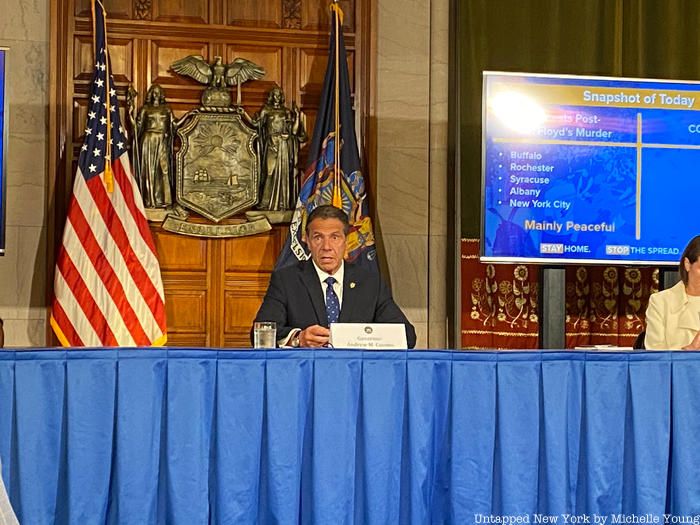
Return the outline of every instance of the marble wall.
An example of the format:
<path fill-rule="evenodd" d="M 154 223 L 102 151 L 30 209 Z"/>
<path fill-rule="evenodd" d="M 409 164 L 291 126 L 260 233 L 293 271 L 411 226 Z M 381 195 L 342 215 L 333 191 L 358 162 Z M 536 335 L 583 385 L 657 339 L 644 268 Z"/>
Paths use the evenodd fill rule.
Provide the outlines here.
<path fill-rule="evenodd" d="M 446 342 L 447 310 L 446 306 L 447 216 L 447 135 L 449 0 L 377 0 L 376 25 L 376 98 L 372 117 L 376 126 L 377 161 L 376 178 L 376 225 L 379 236 L 379 255 L 385 257 L 394 298 L 416 327 L 418 335 L 417 348 L 445 348 Z"/>
<path fill-rule="evenodd" d="M 6 197 L 7 202 L 6 255 L 0 258 L 0 317 L 4 319 L 5 346 L 33 346 L 46 345 L 46 166 L 48 124 L 49 36 L 49 0 L 3 0 L 0 21 L 0 46 L 9 47 L 7 66 L 8 70 L 9 132 Z"/>

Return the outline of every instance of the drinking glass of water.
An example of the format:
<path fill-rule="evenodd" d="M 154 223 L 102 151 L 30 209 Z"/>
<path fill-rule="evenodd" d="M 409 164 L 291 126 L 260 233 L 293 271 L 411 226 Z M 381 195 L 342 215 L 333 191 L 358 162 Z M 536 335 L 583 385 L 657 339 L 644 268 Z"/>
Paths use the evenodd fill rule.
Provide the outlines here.
<path fill-rule="evenodd" d="M 255 322 L 253 327 L 254 339 L 254 348 L 276 348 L 276 322 L 265 321 L 263 322 Z"/>

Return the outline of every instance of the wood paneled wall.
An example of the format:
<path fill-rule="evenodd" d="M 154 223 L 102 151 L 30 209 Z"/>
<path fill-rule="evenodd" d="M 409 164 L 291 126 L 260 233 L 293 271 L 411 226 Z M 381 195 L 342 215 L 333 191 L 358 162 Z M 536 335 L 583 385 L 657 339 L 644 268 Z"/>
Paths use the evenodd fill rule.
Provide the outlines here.
<path fill-rule="evenodd" d="M 307 116 L 308 135 L 312 134 L 326 65 L 330 19 L 327 0 L 103 0 L 108 13 L 108 42 L 116 89 L 122 101 L 120 110 L 124 122 L 125 90 L 132 83 L 139 94 L 139 105 L 151 83 L 160 83 L 177 118 L 197 106 L 204 86 L 169 71 L 170 63 L 189 54 L 200 54 L 210 61 L 218 54 L 227 62 L 241 56 L 263 66 L 267 73 L 263 80 L 245 83 L 242 88 L 243 105 L 251 115 L 262 108 L 268 90 L 277 83 L 285 91 L 288 106 L 293 100 Z M 168 319 L 169 345 L 206 346 L 249 346 L 249 327 L 266 289 L 270 272 L 286 237 L 286 228 L 278 225 L 266 234 L 234 239 L 201 239 L 166 233 L 156 225 L 152 227 L 158 250 L 165 288 Z M 56 250 L 61 238 L 86 119 L 88 96 L 93 70 L 91 0 L 54 0 L 51 4 L 51 50 L 49 168 L 48 282 L 52 283 Z M 349 68 L 359 129 L 368 121 L 370 64 L 368 53 L 370 39 L 369 0 L 341 0 Z M 360 136 L 360 149 L 365 150 L 364 139 Z"/>

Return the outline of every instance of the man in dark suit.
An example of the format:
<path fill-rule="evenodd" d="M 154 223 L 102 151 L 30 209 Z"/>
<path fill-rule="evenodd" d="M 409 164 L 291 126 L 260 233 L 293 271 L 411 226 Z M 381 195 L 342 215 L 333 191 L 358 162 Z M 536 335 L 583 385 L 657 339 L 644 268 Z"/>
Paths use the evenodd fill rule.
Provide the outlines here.
<path fill-rule="evenodd" d="M 415 330 L 393 299 L 391 293 L 379 275 L 343 261 L 346 248 L 346 237 L 349 227 L 348 219 L 343 211 L 332 206 L 319 206 L 310 213 L 306 227 L 306 241 L 311 253 L 311 259 L 276 271 L 272 274 L 268 290 L 254 321 L 276 321 L 278 342 L 285 346 L 318 347 L 326 345 L 330 337 L 329 324 L 334 322 L 367 323 L 404 323 L 409 348 L 414 348 L 416 341 Z"/>

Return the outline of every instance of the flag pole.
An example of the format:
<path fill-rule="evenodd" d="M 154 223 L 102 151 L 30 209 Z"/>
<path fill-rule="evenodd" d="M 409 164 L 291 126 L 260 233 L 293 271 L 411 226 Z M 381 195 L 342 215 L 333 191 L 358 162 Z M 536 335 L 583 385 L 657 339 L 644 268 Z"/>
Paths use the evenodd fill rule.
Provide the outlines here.
<path fill-rule="evenodd" d="M 334 154 L 334 187 L 333 192 L 332 205 L 338 208 L 342 209 L 341 183 L 340 148 L 341 146 L 339 105 L 340 91 L 340 83 L 339 62 L 340 58 L 339 41 L 339 34 L 342 24 L 343 12 L 337 0 L 333 0 L 333 3 L 329 6 L 333 14 L 335 29 L 335 88 L 334 92 L 335 98 L 334 104 L 335 118 L 335 124 L 334 129 L 335 133 Z"/>
<path fill-rule="evenodd" d="M 97 54 L 96 45 L 96 18 L 95 5 L 95 1 L 93 1 L 92 3 L 91 1 L 92 21 L 92 29 L 93 29 L 92 33 L 93 51 L 93 55 L 97 56 L 95 55 Z"/>
<path fill-rule="evenodd" d="M 95 0 L 102 7 L 103 19 L 104 43 L 105 47 L 103 51 L 106 69 L 105 86 L 106 120 L 107 120 L 105 158 L 105 166 L 104 177 L 106 188 L 108 193 L 112 193 L 114 189 L 113 175 L 111 159 L 112 150 L 111 139 L 111 96 L 110 82 L 111 74 L 109 60 L 107 37 L 107 15 L 104 6 L 100 0 Z M 94 3 L 93 5 L 93 26 L 94 24 Z"/>

